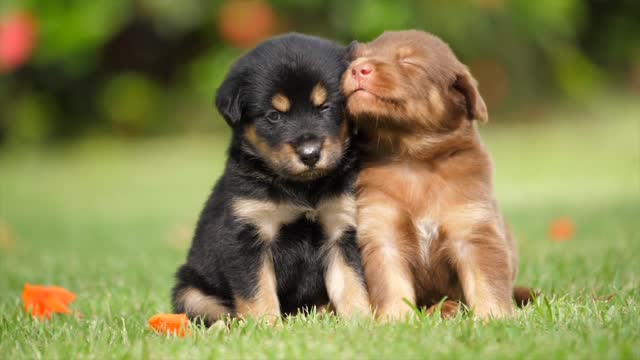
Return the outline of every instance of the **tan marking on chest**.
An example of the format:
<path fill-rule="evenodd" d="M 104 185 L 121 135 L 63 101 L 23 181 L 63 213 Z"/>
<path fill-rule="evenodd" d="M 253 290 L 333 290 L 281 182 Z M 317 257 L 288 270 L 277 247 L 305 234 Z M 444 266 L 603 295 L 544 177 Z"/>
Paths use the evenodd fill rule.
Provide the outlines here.
<path fill-rule="evenodd" d="M 289 203 L 280 203 L 251 199 L 235 199 L 232 208 L 236 216 L 246 222 L 256 226 L 260 239 L 269 243 L 275 240 L 282 226 L 292 223 L 302 216 L 321 225 L 328 239 L 329 244 L 339 240 L 343 233 L 350 227 L 356 227 L 356 203 L 353 195 L 344 195 L 322 200 L 316 208 L 312 208 Z"/>
<path fill-rule="evenodd" d="M 282 226 L 293 222 L 305 213 L 309 211 L 309 209 L 301 206 L 288 203 L 280 203 L 251 199 L 235 199 L 232 206 L 234 214 L 242 220 L 255 226 L 262 241 L 269 243 L 275 240 L 277 234 Z"/>
<path fill-rule="evenodd" d="M 350 227 L 356 227 L 356 203 L 355 198 L 351 195 L 344 195 L 324 200 L 320 203 L 315 211 L 315 216 L 320 223 L 327 237 L 330 244 L 338 241 L 345 231 Z"/>

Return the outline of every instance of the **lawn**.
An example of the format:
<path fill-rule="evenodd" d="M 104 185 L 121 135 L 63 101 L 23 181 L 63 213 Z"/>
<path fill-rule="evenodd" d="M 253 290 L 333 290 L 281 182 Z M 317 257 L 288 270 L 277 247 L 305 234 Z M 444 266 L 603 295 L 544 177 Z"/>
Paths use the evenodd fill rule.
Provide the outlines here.
<path fill-rule="evenodd" d="M 497 164 L 496 183 L 499 200 L 519 241 L 521 264 L 518 283 L 542 289 L 543 295 L 532 305 L 518 312 L 517 319 L 482 323 L 466 315 L 447 321 L 429 317 L 392 325 L 380 325 L 366 321 L 345 321 L 315 314 L 288 319 L 281 329 L 270 329 L 252 322 L 229 329 L 197 329 L 187 338 L 162 337 L 149 331 L 146 321 L 155 313 L 170 311 L 169 295 L 173 274 L 186 255 L 190 233 L 202 205 L 223 165 L 227 137 L 222 135 L 155 139 L 131 142 L 95 138 L 70 145 L 41 149 L 2 149 L 0 157 L 0 357 L 5 358 L 334 358 L 599 358 L 640 358 L 640 102 L 623 97 L 594 105 L 559 109 L 507 125 L 496 120 L 481 129 Z M 56 316 L 46 323 L 33 320 L 23 312 L 20 295 L 25 282 L 62 285 L 78 294 L 72 308 L 82 316 Z M 576 223 L 576 235 L 567 242 L 552 241 L 548 234 L 549 223 L 566 216 Z"/>

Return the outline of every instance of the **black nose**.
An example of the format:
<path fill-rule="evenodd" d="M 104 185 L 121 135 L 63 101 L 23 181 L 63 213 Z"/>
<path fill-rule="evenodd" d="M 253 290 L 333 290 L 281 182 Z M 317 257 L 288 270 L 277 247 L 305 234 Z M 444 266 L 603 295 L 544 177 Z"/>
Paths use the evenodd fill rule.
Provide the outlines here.
<path fill-rule="evenodd" d="M 303 163 L 312 168 L 319 160 L 321 153 L 322 145 L 322 141 L 306 141 L 296 147 L 296 152 Z"/>

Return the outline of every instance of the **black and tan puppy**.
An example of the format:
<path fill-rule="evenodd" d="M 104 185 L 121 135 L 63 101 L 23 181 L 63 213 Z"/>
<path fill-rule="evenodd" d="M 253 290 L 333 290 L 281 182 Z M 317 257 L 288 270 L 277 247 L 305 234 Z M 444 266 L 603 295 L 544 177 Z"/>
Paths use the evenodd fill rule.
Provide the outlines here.
<path fill-rule="evenodd" d="M 173 292 L 174 311 L 187 313 L 191 318 L 203 318 L 208 324 L 225 316 L 252 317 L 270 320 L 302 308 L 332 304 L 340 316 L 369 311 L 368 297 L 362 274 L 360 255 L 355 238 L 355 203 L 352 191 L 356 173 L 354 154 L 350 146 L 350 127 L 343 115 L 344 99 L 341 93 L 340 76 L 346 70 L 348 50 L 323 39 L 297 34 L 290 34 L 265 41 L 237 61 L 218 91 L 216 105 L 233 131 L 225 172 L 218 181 L 200 217 L 187 261 L 177 272 L 177 283 Z"/>

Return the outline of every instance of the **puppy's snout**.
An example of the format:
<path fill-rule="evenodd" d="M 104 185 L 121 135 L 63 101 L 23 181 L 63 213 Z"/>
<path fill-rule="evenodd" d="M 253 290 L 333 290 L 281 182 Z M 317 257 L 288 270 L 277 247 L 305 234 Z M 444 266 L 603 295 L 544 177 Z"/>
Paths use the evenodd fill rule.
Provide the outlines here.
<path fill-rule="evenodd" d="M 353 77 L 357 80 L 361 79 L 365 79 L 373 73 L 373 66 L 370 64 L 366 63 L 362 63 L 353 67 L 351 71 L 352 77 Z"/>
<path fill-rule="evenodd" d="M 315 166 L 319 160 L 321 155 L 322 146 L 323 140 L 309 140 L 303 142 L 297 146 L 296 146 L 295 150 L 298 156 L 303 163 L 308 166 L 311 167 Z"/>

